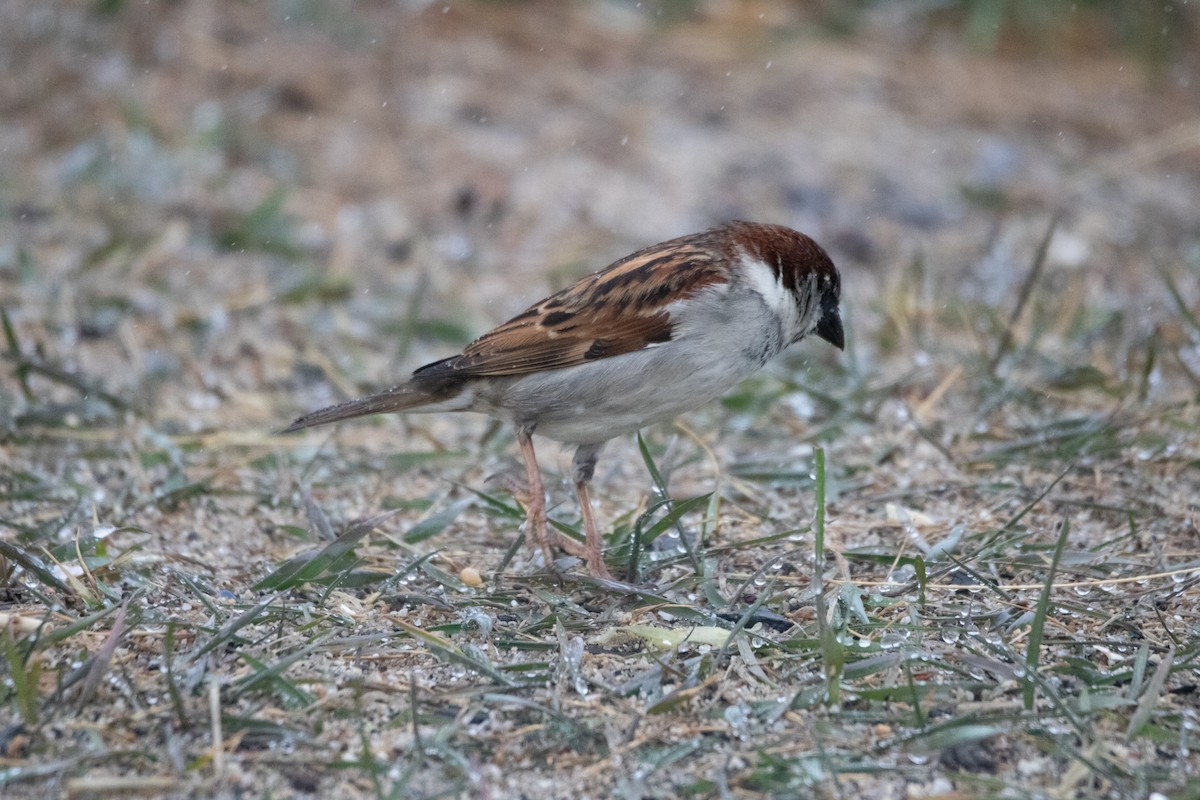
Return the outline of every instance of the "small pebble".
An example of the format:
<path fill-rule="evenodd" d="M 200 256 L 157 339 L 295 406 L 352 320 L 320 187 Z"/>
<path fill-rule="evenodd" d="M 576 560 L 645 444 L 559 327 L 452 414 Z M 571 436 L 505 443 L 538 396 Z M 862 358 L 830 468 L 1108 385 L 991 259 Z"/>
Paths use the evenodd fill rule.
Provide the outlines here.
<path fill-rule="evenodd" d="M 478 570 L 472 567 L 465 567 L 459 572 L 459 577 L 462 582 L 468 586 L 475 588 L 483 587 L 484 583 L 483 578 Z"/>

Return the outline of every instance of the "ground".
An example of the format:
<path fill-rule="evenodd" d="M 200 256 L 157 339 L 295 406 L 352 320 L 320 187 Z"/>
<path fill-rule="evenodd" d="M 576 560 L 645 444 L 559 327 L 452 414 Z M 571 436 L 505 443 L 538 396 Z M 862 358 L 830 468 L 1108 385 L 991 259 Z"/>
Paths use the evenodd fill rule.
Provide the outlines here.
<path fill-rule="evenodd" d="M 373 2 L 181 0 L 147 3 L 0 3 L 0 622 L 0 785 L 6 797 L 110 795 L 412 797 L 1195 797 L 1200 795 L 1200 436 L 1200 17 L 1189 3 L 853 2 Z M 397 382 L 553 290 L 637 248 L 732 218 L 787 223 L 824 243 L 842 272 L 847 351 L 806 340 L 718 403 L 606 449 L 593 491 L 616 581 L 596 581 L 567 559 L 558 578 L 520 541 L 521 506 L 487 478 L 516 464 L 512 431 L 467 414 L 378 418 L 293 437 L 275 433 L 299 413 Z M 539 439 L 555 521 L 578 530 L 566 451 Z"/>

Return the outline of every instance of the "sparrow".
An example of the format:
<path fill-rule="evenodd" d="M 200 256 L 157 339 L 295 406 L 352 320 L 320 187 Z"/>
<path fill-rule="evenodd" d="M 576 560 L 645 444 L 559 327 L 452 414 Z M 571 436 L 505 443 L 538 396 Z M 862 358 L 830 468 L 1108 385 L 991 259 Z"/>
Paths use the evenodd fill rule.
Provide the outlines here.
<path fill-rule="evenodd" d="M 542 550 L 547 568 L 553 568 L 554 552 L 548 530 L 545 492 L 532 441 L 533 433 L 576 447 L 571 472 L 585 529 L 585 545 L 559 536 L 558 547 L 583 559 L 592 576 L 609 578 L 588 492 L 601 449 L 608 440 L 674 417 L 717 398 L 789 346 L 812 334 L 844 350 L 844 331 L 839 309 L 840 274 L 825 251 L 811 237 L 781 225 L 734 221 L 707 231 L 673 239 L 638 251 L 548 297 L 473 341 L 459 354 L 419 367 L 406 382 L 382 392 L 309 413 L 296 419 L 283 433 L 377 413 L 465 411 L 479 412 L 513 424 L 524 464 L 529 492 L 525 523 L 532 545 Z"/>

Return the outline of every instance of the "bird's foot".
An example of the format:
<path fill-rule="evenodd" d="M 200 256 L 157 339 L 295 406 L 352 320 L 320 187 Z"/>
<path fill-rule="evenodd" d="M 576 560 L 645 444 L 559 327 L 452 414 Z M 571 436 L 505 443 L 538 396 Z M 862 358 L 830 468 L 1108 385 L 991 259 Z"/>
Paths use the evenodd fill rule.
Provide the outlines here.
<path fill-rule="evenodd" d="M 612 575 L 609 571 L 603 559 L 601 551 L 599 547 L 592 547 L 590 542 L 589 545 L 584 547 L 584 553 L 583 557 L 590 574 L 594 577 L 612 580 L 614 579 Z"/>
<path fill-rule="evenodd" d="M 490 475 L 484 480 L 484 485 L 490 488 L 494 487 L 508 494 L 518 501 L 525 508 L 529 507 L 532 493 L 527 479 L 517 468 L 513 467 Z"/>
<path fill-rule="evenodd" d="M 587 543 L 582 543 L 559 531 L 551 529 L 548 521 L 544 498 L 535 498 L 527 478 L 514 469 L 497 472 L 485 480 L 486 485 L 498 488 L 515 498 L 526 510 L 526 531 L 528 544 L 534 552 L 542 552 L 548 570 L 555 571 L 555 552 L 559 551 L 582 560 L 593 577 L 613 579 L 604 562 L 597 541 L 590 537 Z"/>

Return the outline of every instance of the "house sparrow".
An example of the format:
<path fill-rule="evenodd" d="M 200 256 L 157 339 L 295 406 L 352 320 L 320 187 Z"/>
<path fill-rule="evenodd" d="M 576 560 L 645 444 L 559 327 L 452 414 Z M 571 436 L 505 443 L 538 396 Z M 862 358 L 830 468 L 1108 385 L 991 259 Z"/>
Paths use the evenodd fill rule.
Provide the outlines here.
<path fill-rule="evenodd" d="M 560 537 L 560 547 L 583 558 L 591 575 L 609 578 L 587 490 L 604 442 L 708 403 L 763 366 L 772 357 L 812 332 L 842 350 L 845 340 L 839 311 L 840 275 L 824 250 L 810 237 L 783 226 L 736 221 L 705 232 L 673 239 L 638 251 L 548 297 L 468 345 L 461 354 L 422 366 L 404 383 L 382 392 L 310 413 L 295 420 L 284 433 L 369 414 L 389 412 L 476 411 L 514 424 L 530 490 L 526 513 L 531 544 L 541 548 L 550 567 L 554 557 L 548 530 L 545 493 L 531 438 L 533 433 L 576 447 L 572 470 L 586 534 L 585 545 Z"/>

